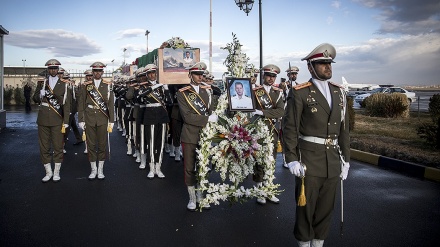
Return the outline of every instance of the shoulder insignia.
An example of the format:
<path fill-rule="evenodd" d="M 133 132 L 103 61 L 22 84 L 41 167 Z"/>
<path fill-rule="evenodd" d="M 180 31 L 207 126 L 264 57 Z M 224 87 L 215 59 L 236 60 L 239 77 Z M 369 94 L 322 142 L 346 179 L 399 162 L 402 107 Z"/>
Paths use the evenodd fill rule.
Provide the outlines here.
<path fill-rule="evenodd" d="M 340 88 L 344 88 L 342 85 L 329 81 L 329 83 Z"/>
<path fill-rule="evenodd" d="M 91 81 L 87 81 L 82 84 L 84 85 L 88 85 L 94 83 Z"/>
<path fill-rule="evenodd" d="M 297 90 L 311 86 L 313 84 L 310 82 L 307 82 L 303 83 L 293 86 L 294 89 Z"/>
<path fill-rule="evenodd" d="M 180 89 L 179 88 L 179 92 L 182 92 L 191 88 L 191 86 L 188 86 L 184 87 Z"/>
<path fill-rule="evenodd" d="M 110 84 L 109 85 L 113 83 L 110 81 L 104 80 L 103 78 L 102 82 L 106 84 Z"/>
<path fill-rule="evenodd" d="M 200 88 L 205 89 L 211 89 L 211 86 L 209 85 L 201 85 Z"/>
<path fill-rule="evenodd" d="M 252 89 L 254 90 L 254 91 L 259 89 L 264 87 L 262 86 L 258 86 Z"/>
<path fill-rule="evenodd" d="M 59 80 L 65 83 L 70 83 L 70 81 L 62 78 L 59 79 Z"/>

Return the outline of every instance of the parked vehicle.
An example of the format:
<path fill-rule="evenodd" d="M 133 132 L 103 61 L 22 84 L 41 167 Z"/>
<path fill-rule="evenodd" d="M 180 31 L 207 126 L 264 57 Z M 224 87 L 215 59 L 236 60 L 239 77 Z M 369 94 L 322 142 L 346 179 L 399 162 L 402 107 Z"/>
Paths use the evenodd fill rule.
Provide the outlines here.
<path fill-rule="evenodd" d="M 361 94 L 356 96 L 355 98 L 355 102 L 359 104 L 361 104 L 365 98 L 366 98 L 372 94 L 377 93 L 402 93 L 406 95 L 409 103 L 411 104 L 412 103 L 417 101 L 417 99 L 415 93 L 413 92 L 400 87 L 383 87 L 374 89 L 369 93 Z"/>

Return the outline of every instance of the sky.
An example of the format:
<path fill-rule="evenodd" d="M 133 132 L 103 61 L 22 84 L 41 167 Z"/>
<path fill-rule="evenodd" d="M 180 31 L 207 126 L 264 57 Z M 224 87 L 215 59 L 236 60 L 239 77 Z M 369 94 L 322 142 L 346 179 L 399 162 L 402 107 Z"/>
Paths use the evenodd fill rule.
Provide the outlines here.
<path fill-rule="evenodd" d="M 210 16 L 210 2 L 212 11 L 212 73 L 218 80 L 227 69 L 223 63 L 229 52 L 220 48 L 232 42 L 232 32 L 236 35 L 251 63 L 258 67 L 260 62 L 259 47 L 259 5 L 257 0 L 248 16 L 237 7 L 234 0 L 168 0 L 164 1 L 138 0 L 123 1 L 107 0 L 84 1 L 80 0 L 55 1 L 51 0 L 3 0 L 0 4 L 0 23 L 10 34 L 4 36 L 4 66 L 43 67 L 47 60 L 55 58 L 61 62 L 63 68 L 70 72 L 85 71 L 94 61 L 102 61 L 110 71 L 117 68 L 124 62 L 130 63 L 147 52 L 147 36 L 149 52 L 159 47 L 163 42 L 173 37 L 180 37 L 192 47 L 200 48 L 201 60 L 209 66 Z M 398 86 L 423 85 L 439 85 L 440 53 L 440 1 L 436 0 L 306 0 L 261 0 L 263 49 L 263 65 L 274 64 L 282 68 L 277 80 L 287 77 L 285 70 L 291 65 L 299 66 L 298 82 L 306 82 L 310 77 L 305 61 L 300 60 L 321 43 L 329 43 L 335 46 L 337 52 L 333 69 L 333 82 L 342 83 L 342 76 L 350 83 L 391 84 Z M 145 35 L 146 30 L 151 33 Z"/>

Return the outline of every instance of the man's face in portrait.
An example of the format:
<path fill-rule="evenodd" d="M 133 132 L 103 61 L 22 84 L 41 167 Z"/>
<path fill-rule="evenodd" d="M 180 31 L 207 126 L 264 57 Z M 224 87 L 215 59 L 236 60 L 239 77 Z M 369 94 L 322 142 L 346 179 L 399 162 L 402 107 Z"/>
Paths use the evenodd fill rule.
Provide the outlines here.
<path fill-rule="evenodd" d="M 243 94 L 244 91 L 243 86 L 242 84 L 235 84 L 235 90 L 237 95 L 241 98 Z"/>

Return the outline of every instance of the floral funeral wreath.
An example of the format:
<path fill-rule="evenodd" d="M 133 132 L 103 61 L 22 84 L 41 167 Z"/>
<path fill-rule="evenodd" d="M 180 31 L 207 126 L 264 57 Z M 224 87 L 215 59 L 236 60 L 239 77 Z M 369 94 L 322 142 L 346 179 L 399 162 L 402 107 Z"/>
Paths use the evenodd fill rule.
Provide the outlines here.
<path fill-rule="evenodd" d="M 200 203 L 200 211 L 204 207 L 211 204 L 219 205 L 220 201 L 242 202 L 252 198 L 265 198 L 277 195 L 281 193 L 277 188 L 281 185 L 273 183 L 275 168 L 275 161 L 272 154 L 274 147 L 272 142 L 273 138 L 269 133 L 269 129 L 264 123 L 263 119 L 259 118 L 251 123 L 248 119 L 249 113 L 237 112 L 230 118 L 227 113 L 228 103 L 227 95 L 223 94 L 219 99 L 217 108 L 215 112 L 218 117 L 218 122 L 209 122 L 202 131 L 199 143 L 201 148 L 197 150 L 198 166 L 199 191 L 206 192 L 206 196 Z M 251 188 L 246 188 L 241 185 L 245 178 L 254 173 L 254 166 L 258 164 L 263 167 L 264 173 L 263 182 L 255 185 Z M 211 162 L 216 172 L 219 172 L 222 183 L 213 183 L 208 180 L 209 164 Z"/>

